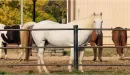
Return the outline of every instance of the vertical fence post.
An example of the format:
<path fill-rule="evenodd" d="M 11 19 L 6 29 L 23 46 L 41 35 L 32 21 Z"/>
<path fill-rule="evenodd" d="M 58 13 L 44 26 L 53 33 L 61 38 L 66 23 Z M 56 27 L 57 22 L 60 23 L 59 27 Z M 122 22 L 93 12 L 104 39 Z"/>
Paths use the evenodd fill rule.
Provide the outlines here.
<path fill-rule="evenodd" d="M 77 70 L 78 72 L 78 25 L 74 25 L 73 29 L 74 27 L 74 70 Z"/>

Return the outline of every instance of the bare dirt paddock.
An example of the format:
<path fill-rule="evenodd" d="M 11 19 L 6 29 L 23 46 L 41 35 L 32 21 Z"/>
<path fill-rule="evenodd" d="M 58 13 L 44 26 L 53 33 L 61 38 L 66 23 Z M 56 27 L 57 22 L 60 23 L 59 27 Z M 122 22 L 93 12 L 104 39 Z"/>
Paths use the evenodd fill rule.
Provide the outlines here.
<path fill-rule="evenodd" d="M 114 57 L 103 57 L 103 62 L 99 62 L 99 61 L 94 62 L 92 61 L 93 57 L 94 56 L 85 56 L 83 62 L 83 64 L 117 64 L 115 65 L 120 64 L 118 65 L 126 64 L 130 64 L 130 59 L 129 57 L 125 57 L 125 59 L 123 60 L 118 60 L 117 57 L 113 56 Z M 99 72 L 108 71 L 113 72 L 114 70 L 114 72 L 118 71 L 123 72 L 130 72 L 130 66 L 84 66 L 83 68 L 85 72 L 90 71 L 101 71 Z M 16 52 L 12 51 L 14 52 L 9 52 L 8 54 L 8 58 L 7 60 L 1 59 L 0 60 L 0 65 L 9 64 L 15 65 L 16 64 L 37 64 L 37 59 L 35 58 L 37 58 L 36 54 L 33 54 L 33 56 L 31 56 L 29 61 L 20 61 L 16 59 L 17 55 L 16 56 Z M 0 67 L 0 72 L 7 72 L 22 73 L 36 73 L 37 75 L 38 71 L 36 66 L 3 66 L 5 67 Z M 52 64 L 56 65 L 54 64 L 61 65 L 68 64 L 69 58 L 69 56 L 45 56 L 44 61 L 45 59 L 45 64 L 50 65 L 54 65 Z M 48 69 L 51 73 L 64 72 L 68 72 L 67 66 L 49 66 L 47 67 Z"/>

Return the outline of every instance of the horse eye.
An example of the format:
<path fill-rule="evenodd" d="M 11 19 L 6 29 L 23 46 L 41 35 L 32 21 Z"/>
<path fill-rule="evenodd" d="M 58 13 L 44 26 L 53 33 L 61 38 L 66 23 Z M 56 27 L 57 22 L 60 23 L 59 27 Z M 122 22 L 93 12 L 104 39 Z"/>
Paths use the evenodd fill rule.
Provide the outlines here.
<path fill-rule="evenodd" d="M 103 23 L 103 21 L 100 22 Z"/>
<path fill-rule="evenodd" d="M 95 21 L 94 22 L 95 24 Z"/>

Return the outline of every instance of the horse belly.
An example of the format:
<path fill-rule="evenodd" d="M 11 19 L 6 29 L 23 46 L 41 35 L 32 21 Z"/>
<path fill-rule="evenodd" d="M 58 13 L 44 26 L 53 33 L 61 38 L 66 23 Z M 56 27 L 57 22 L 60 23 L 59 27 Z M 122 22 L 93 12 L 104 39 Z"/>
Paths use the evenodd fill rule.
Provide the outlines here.
<path fill-rule="evenodd" d="M 73 44 L 73 38 L 72 40 L 73 36 L 72 34 L 71 36 L 72 32 L 66 32 L 68 31 L 64 32 L 64 31 L 59 32 L 55 31 L 56 32 L 50 32 L 48 38 L 47 36 L 47 41 L 51 44 L 55 46 L 69 46 L 72 42 Z"/>
<path fill-rule="evenodd" d="M 88 42 L 90 39 L 90 35 L 92 34 L 92 30 L 88 30 L 86 31 L 79 31 L 78 38 L 78 44 L 80 45 L 88 43 Z"/>

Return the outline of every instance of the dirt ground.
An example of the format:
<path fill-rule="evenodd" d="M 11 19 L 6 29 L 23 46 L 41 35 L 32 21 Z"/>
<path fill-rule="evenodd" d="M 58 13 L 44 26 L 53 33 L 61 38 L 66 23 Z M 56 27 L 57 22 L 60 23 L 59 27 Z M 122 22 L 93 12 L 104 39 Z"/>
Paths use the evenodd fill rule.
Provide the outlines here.
<path fill-rule="evenodd" d="M 130 63 L 130 57 L 125 57 L 124 60 L 118 60 L 118 58 L 116 56 L 112 57 L 103 57 L 103 62 L 95 61 L 97 62 L 92 61 L 93 57 L 93 56 L 86 57 L 86 55 L 83 60 L 83 64 L 120 64 L 118 65 L 125 64 L 130 64 L 129 61 Z M 36 53 L 33 53 L 33 56 L 31 56 L 29 61 L 20 61 L 16 59 L 17 55 L 17 52 L 15 51 L 9 51 L 8 54 L 8 58 L 7 60 L 3 59 L 0 59 L 0 65 L 9 64 L 7 65 L 12 64 L 12 65 L 19 64 L 37 64 L 37 58 Z M 2 66 L 4 67 L 0 67 L 0 72 L 4 71 L 8 72 L 23 73 L 38 73 L 37 67 L 35 66 Z M 84 71 L 125 71 L 130 72 L 130 67 L 128 66 L 85 66 L 83 67 Z M 45 63 L 45 64 L 50 65 L 54 65 L 52 64 L 56 65 L 54 64 L 61 65 L 68 64 L 69 58 L 69 56 L 46 56 L 44 57 Z M 68 66 L 49 66 L 47 67 L 48 69 L 51 73 L 62 72 L 68 72 L 67 67 Z"/>

